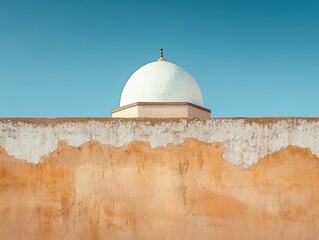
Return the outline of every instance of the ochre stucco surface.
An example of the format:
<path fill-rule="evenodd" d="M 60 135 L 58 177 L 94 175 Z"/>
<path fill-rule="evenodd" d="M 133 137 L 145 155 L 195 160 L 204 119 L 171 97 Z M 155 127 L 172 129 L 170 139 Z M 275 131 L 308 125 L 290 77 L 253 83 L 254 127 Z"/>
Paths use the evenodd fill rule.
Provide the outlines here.
<path fill-rule="evenodd" d="M 55 151 L 43 157 L 41 163 L 33 164 L 8 155 L 4 148 L 0 149 L 0 227 L 1 239 L 299 239 L 319 239 L 319 159 L 307 148 L 291 146 L 269 154 L 250 167 L 236 166 L 223 158 L 223 143 L 207 143 L 188 137 L 180 144 L 152 148 L 148 142 L 134 141 L 125 146 L 116 147 L 91 140 L 79 146 L 71 146 L 65 141 L 60 141 Z"/>

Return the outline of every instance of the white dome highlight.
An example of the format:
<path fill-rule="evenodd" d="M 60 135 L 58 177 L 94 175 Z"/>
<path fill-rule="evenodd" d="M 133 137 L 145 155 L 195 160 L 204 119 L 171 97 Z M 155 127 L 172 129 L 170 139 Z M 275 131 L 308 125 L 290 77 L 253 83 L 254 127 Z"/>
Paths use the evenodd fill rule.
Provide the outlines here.
<path fill-rule="evenodd" d="M 155 61 L 157 62 L 152 62 L 143 66 L 133 73 L 131 77 L 128 80 L 121 94 L 120 107 L 137 102 L 187 102 L 202 106 L 203 106 L 203 101 L 201 92 L 196 82 L 192 77 L 192 76 L 179 66 L 170 62 L 164 61 Z"/>

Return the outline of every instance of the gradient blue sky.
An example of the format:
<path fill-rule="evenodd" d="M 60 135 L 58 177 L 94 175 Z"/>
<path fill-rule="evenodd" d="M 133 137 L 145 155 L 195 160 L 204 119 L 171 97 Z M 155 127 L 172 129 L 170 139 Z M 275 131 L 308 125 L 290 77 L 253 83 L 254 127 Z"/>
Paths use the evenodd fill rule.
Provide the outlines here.
<path fill-rule="evenodd" d="M 319 116 L 319 1 L 269 0 L 249 0 L 157 1 L 115 1 L 22 0 L 0 0 L 0 117 L 70 117 L 74 116 L 109 117 L 112 109 L 118 107 L 121 91 L 129 76 L 141 66 L 158 58 L 159 48 L 163 46 L 166 59 L 183 67 L 196 79 L 202 91 L 205 107 L 212 109 L 212 117 L 311 116 Z"/>

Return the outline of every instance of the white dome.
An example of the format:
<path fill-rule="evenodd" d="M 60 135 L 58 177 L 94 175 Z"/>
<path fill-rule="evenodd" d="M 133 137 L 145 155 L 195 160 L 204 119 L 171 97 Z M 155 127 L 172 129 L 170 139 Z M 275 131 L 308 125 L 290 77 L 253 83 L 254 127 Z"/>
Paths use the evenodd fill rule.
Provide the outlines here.
<path fill-rule="evenodd" d="M 203 101 L 201 92 L 196 82 L 192 77 L 192 76 L 179 66 L 170 62 L 164 61 L 155 61 L 157 62 L 152 62 L 143 66 L 133 73 L 125 85 L 121 95 L 120 106 L 122 106 L 138 102 L 187 102 L 202 106 L 203 106 Z"/>

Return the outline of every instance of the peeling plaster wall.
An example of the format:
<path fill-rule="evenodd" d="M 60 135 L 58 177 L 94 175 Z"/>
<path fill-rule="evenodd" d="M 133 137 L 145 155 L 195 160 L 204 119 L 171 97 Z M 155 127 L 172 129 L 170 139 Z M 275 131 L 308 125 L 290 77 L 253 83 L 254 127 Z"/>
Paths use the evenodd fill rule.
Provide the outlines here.
<path fill-rule="evenodd" d="M 134 141 L 140 141 L 149 142 L 153 148 L 167 145 L 168 143 L 181 144 L 188 138 L 195 138 L 206 143 L 219 142 L 223 143 L 223 158 L 233 164 L 248 167 L 254 164 L 267 155 L 289 146 L 297 146 L 309 149 L 319 157 L 319 118 L 273 118 L 247 119 L 243 118 L 233 119 L 212 119 L 208 120 L 186 119 L 161 120 L 157 119 L 102 119 L 91 119 L 0 119 L 0 146 L 6 150 L 9 155 L 35 163 L 40 162 L 42 156 L 46 155 L 55 150 L 60 140 L 66 140 L 70 145 L 78 146 L 88 141 L 96 140 L 103 144 L 109 144 L 118 147 L 124 146 Z"/>
<path fill-rule="evenodd" d="M 202 120 L 190 119 L 92 119 L 0 119 L 0 239 L 155 239 L 287 239 L 291 240 L 308 239 L 319 239 L 319 161 L 318 154 L 319 118 L 221 119 Z"/>

